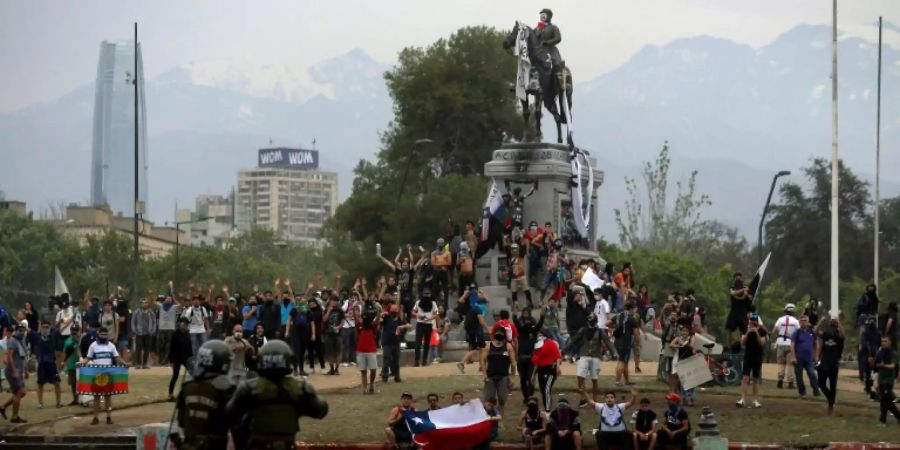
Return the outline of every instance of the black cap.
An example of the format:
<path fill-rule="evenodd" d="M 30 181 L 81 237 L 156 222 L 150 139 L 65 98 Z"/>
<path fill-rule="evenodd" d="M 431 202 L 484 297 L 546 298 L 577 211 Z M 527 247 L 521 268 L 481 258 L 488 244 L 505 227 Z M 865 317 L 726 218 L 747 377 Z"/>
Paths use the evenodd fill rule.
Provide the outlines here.
<path fill-rule="evenodd" d="M 549 8 L 545 8 L 540 11 L 540 14 L 546 13 L 548 16 L 548 18 L 552 18 L 553 14 L 552 10 L 549 9 Z"/>
<path fill-rule="evenodd" d="M 409 392 L 404 392 L 401 394 L 401 398 L 408 398 L 412 399 L 413 397 L 413 395 Z"/>

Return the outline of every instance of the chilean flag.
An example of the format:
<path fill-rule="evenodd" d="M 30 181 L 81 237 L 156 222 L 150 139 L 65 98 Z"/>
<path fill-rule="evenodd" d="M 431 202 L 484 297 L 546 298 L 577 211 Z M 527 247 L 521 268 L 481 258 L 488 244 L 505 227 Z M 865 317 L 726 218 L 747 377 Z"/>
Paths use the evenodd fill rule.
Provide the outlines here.
<path fill-rule="evenodd" d="M 413 441 L 422 448 L 430 450 L 449 450 L 470 449 L 490 438 L 492 424 L 480 400 L 474 399 L 463 405 L 453 405 L 433 411 L 407 411 L 403 413 L 405 421 L 413 436 Z"/>

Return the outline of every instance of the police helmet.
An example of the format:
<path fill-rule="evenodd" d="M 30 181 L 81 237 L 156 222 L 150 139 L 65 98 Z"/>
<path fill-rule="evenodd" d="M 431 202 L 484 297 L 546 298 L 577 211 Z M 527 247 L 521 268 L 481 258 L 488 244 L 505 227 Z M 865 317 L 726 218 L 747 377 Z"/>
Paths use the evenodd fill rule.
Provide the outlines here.
<path fill-rule="evenodd" d="M 214 376 L 227 374 L 229 372 L 234 355 L 229 346 L 223 340 L 210 340 L 203 344 L 198 351 L 195 360 L 193 374 L 194 378 L 208 378 Z"/>
<path fill-rule="evenodd" d="M 270 340 L 260 348 L 258 356 L 258 370 L 261 374 L 268 375 L 277 375 L 284 376 L 289 375 L 292 371 L 291 360 L 293 356 L 293 352 L 286 342 L 280 340 Z"/>

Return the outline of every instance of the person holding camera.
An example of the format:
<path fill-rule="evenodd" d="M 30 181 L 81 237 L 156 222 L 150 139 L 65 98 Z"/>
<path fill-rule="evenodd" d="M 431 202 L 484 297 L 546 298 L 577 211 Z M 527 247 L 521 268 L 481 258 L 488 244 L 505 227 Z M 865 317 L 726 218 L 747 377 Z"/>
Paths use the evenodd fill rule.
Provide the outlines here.
<path fill-rule="evenodd" d="M 748 387 L 751 381 L 753 382 L 752 392 L 754 399 L 752 403 L 752 408 L 761 408 L 758 395 L 759 387 L 761 380 L 762 361 L 767 339 L 767 334 L 765 329 L 759 325 L 759 315 L 753 314 L 750 318 L 747 331 L 741 338 L 741 344 L 744 349 L 743 370 L 742 368 L 741 399 L 735 403 L 738 407 L 745 408 L 745 399 Z"/>

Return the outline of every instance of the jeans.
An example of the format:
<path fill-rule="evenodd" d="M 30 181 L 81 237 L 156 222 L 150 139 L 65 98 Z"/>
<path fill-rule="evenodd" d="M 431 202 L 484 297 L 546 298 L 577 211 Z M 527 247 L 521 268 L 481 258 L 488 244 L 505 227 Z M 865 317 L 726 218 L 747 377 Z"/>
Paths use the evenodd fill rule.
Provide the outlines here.
<path fill-rule="evenodd" d="M 174 330 L 159 330 L 157 334 L 157 351 L 160 365 L 169 365 L 168 356 L 168 352 L 170 348 L 171 344 L 171 340 Z"/>
<path fill-rule="evenodd" d="M 318 359 L 321 368 L 324 369 L 325 364 L 324 359 L 324 349 L 322 337 L 317 334 L 316 339 L 310 339 L 307 349 L 308 349 L 308 356 L 311 372 L 314 372 L 316 359 Z"/>
<path fill-rule="evenodd" d="M 399 345 L 382 345 L 383 355 L 383 364 L 381 372 L 381 377 L 386 380 L 389 376 L 393 376 L 396 381 L 400 380 L 400 374 L 399 370 L 400 366 L 400 349 Z"/>
<path fill-rule="evenodd" d="M 136 367 L 146 367 L 149 359 L 150 350 L 151 350 L 153 335 L 135 335 L 135 352 L 136 360 L 133 362 Z"/>
<path fill-rule="evenodd" d="M 837 390 L 836 389 L 838 374 L 838 366 L 828 367 L 821 365 L 817 368 L 819 388 L 826 398 L 829 405 L 833 406 L 835 403 Z"/>
<path fill-rule="evenodd" d="M 534 367 L 530 355 L 526 356 L 523 355 L 519 357 L 517 364 L 517 370 L 519 375 L 520 387 L 524 399 L 528 399 L 534 392 L 534 386 L 532 382 L 532 376 L 534 371 Z"/>
<path fill-rule="evenodd" d="M 293 352 L 293 367 L 295 371 L 304 371 L 304 364 L 307 347 L 310 336 L 310 332 L 309 328 L 291 328 L 290 342 Z"/>
<path fill-rule="evenodd" d="M 355 352 L 357 337 L 357 332 L 355 328 L 351 327 L 341 328 L 340 335 L 342 346 L 342 356 L 341 361 L 345 363 L 356 363 L 356 350 Z"/>
<path fill-rule="evenodd" d="M 173 394 L 176 383 L 177 383 L 180 372 L 182 366 L 184 367 L 186 372 L 189 372 L 188 363 L 179 361 L 173 361 L 171 365 L 172 367 L 172 375 L 169 383 L 169 387 L 168 391 L 169 395 Z"/>
<path fill-rule="evenodd" d="M 798 359 L 794 365 L 795 375 L 798 391 L 801 396 L 806 396 L 806 387 L 803 380 L 803 372 L 805 371 L 809 378 L 811 386 L 815 394 L 819 393 L 818 385 L 819 386 L 816 374 L 814 370 L 814 365 L 811 360 L 807 361 Z"/>
<path fill-rule="evenodd" d="M 449 290 L 449 270 L 441 270 L 435 269 L 433 274 L 432 283 L 432 295 L 446 306 L 447 305 Z"/>
<path fill-rule="evenodd" d="M 887 413 L 890 412 L 900 423 L 900 411 L 893 402 L 895 397 L 893 393 L 893 384 L 889 384 L 883 385 L 881 384 L 877 387 L 880 406 L 880 411 L 879 420 L 881 423 L 885 423 L 887 418 Z"/>
<path fill-rule="evenodd" d="M 415 365 L 420 365 L 420 360 L 423 367 L 427 363 L 429 352 L 432 330 L 432 323 L 418 322 L 416 324 L 414 355 L 415 357 Z"/>
<path fill-rule="evenodd" d="M 192 354 L 197 356 L 199 348 L 206 342 L 206 333 L 190 333 L 190 337 L 192 348 Z"/>

